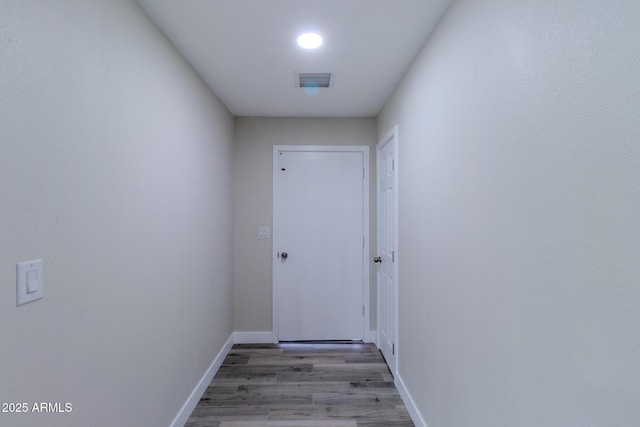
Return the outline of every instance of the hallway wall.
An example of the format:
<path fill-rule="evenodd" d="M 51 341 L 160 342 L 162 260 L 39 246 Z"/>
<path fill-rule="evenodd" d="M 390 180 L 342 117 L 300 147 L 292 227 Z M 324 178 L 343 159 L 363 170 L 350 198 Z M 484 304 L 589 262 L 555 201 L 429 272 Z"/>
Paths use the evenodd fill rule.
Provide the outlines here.
<path fill-rule="evenodd" d="M 462 0 L 454 3 L 379 116 L 379 137 L 399 123 L 399 373 L 429 427 L 491 427 L 640 426 L 640 192 L 640 54 L 640 3 L 634 1 Z"/>
<path fill-rule="evenodd" d="M 0 414 L 0 426 L 168 426 L 231 333 L 231 177 L 233 117 L 131 0 L 61 0 L 53 2 L 11 0 L 0 2 L 0 337 L 0 402 L 71 402 L 72 413 Z M 36 258 L 44 259 L 44 299 L 18 308 L 15 303 L 15 263 Z"/>
<path fill-rule="evenodd" d="M 272 231 L 272 185 L 273 145 L 370 145 L 370 175 L 373 180 L 370 185 L 370 233 L 371 237 L 370 250 L 375 251 L 375 168 L 376 123 L 374 118 L 271 118 L 237 117 L 236 122 L 236 135 L 234 165 L 234 266 L 233 271 L 234 297 L 233 310 L 235 331 L 263 332 L 272 330 L 272 240 L 257 240 L 257 226 L 268 225 Z M 375 329 L 375 283 L 370 292 L 371 329 Z M 375 278 L 373 266 L 369 278 Z"/>

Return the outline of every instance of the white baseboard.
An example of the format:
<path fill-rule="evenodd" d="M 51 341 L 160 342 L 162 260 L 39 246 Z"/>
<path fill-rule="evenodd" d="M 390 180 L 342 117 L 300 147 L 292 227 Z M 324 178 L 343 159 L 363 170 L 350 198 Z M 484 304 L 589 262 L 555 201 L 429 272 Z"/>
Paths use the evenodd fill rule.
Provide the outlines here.
<path fill-rule="evenodd" d="M 271 343 L 275 343 L 274 335 L 272 331 L 237 331 L 233 333 L 233 342 L 237 344 L 245 344 L 254 343 L 258 344 Z"/>
<path fill-rule="evenodd" d="M 366 337 L 366 342 L 376 344 L 376 346 L 378 345 L 377 340 L 377 331 L 375 330 L 370 330 L 369 333 L 368 337 Z"/>
<path fill-rule="evenodd" d="M 395 379 L 395 384 L 401 396 L 404 403 L 407 408 L 412 420 L 416 427 L 428 427 L 424 419 L 421 414 L 418 410 L 413 400 L 402 379 L 398 373 Z"/>
<path fill-rule="evenodd" d="M 222 348 L 218 353 L 205 373 L 170 425 L 170 427 L 183 427 L 185 424 L 212 380 L 226 356 L 229 352 L 234 342 L 233 340 L 234 334 L 232 333 Z"/>

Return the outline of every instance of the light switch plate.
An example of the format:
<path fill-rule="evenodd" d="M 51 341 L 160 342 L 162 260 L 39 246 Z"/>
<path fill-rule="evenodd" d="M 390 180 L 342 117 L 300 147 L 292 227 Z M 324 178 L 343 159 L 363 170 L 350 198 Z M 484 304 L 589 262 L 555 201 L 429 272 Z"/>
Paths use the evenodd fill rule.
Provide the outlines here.
<path fill-rule="evenodd" d="M 21 262 L 16 265 L 16 304 L 19 306 L 43 298 L 43 260 L 41 259 L 36 260 Z"/>
<path fill-rule="evenodd" d="M 269 239 L 270 237 L 270 228 L 267 226 L 259 226 L 258 229 L 258 239 Z"/>

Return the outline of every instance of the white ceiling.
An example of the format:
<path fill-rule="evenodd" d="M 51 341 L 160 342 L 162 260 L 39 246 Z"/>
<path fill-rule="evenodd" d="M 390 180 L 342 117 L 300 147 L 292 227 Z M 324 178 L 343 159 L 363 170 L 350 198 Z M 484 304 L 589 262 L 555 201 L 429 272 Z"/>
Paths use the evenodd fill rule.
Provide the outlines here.
<path fill-rule="evenodd" d="M 375 116 L 379 111 L 425 41 L 450 0 L 136 0 L 139 4 L 235 116 L 293 116 L 358 117 Z M 331 88 L 310 91 L 298 88 L 294 85 L 296 72 L 333 72 L 334 77 Z M 324 37 L 324 45 L 316 51 L 306 51 L 296 45 L 298 34 L 314 30 Z"/>

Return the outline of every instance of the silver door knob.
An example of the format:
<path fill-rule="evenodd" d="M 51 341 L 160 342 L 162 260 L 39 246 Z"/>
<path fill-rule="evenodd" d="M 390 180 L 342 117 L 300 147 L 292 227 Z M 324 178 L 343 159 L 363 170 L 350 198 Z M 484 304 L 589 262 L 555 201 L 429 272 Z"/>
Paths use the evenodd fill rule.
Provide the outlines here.
<path fill-rule="evenodd" d="M 286 252 L 282 252 L 281 254 L 281 258 L 283 261 L 287 259 L 288 255 Z"/>
<path fill-rule="evenodd" d="M 376 257 L 372 260 L 376 263 L 380 263 L 382 262 L 382 258 L 379 256 Z"/>

